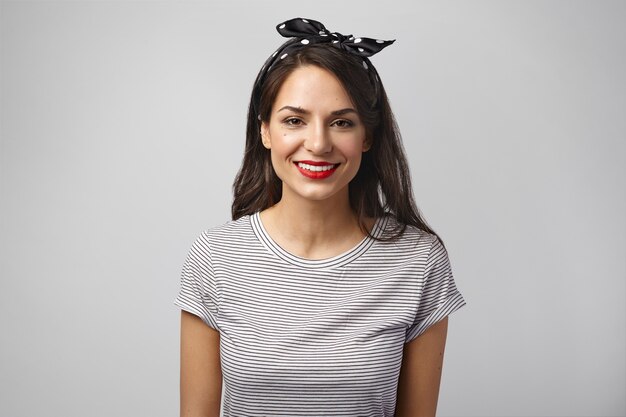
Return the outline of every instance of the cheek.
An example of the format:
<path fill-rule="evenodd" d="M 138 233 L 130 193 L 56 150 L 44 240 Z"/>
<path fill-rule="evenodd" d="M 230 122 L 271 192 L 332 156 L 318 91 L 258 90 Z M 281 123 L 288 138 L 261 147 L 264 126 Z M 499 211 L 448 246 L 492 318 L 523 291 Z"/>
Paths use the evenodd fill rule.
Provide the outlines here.
<path fill-rule="evenodd" d="M 364 150 L 364 139 L 359 136 L 340 142 L 338 146 L 342 154 L 351 159 L 360 159 Z"/>
<path fill-rule="evenodd" d="M 359 151 L 355 153 L 352 157 L 352 161 L 353 161 L 352 165 L 355 172 L 359 170 L 358 169 L 361 163 L 362 159 L 362 153 L 360 149 L 359 150 Z"/>
<path fill-rule="evenodd" d="M 282 171 L 287 161 L 298 149 L 299 143 L 295 135 L 290 132 L 279 132 L 272 132 L 271 160 L 275 170 L 277 173 Z"/>
<path fill-rule="evenodd" d="M 299 145 L 298 136 L 291 132 L 277 132 L 272 135 L 272 153 L 275 154 L 285 156 L 295 151 Z"/>

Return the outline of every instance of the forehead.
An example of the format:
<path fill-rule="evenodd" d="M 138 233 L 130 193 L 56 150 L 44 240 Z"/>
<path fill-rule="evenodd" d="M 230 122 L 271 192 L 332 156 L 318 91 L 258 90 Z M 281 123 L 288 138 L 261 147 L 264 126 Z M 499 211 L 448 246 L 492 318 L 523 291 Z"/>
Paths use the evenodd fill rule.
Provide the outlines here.
<path fill-rule="evenodd" d="M 297 68 L 288 75 L 282 84 L 275 100 L 273 108 L 278 109 L 285 105 L 304 108 L 313 110 L 340 107 L 352 107 L 353 105 L 351 98 L 339 80 L 334 74 L 327 70 L 313 65 L 305 65 Z"/>

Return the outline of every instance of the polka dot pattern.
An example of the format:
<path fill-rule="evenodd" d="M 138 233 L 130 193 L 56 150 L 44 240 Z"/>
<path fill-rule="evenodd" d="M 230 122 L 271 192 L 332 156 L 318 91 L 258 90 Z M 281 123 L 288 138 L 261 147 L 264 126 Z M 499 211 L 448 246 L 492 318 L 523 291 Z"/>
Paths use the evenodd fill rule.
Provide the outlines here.
<path fill-rule="evenodd" d="M 393 40 L 388 41 L 363 37 L 356 37 L 352 35 L 344 35 L 338 32 L 331 32 L 321 23 L 312 19 L 298 18 L 294 18 L 277 25 L 277 31 L 283 36 L 289 38 L 294 38 L 295 45 L 288 42 L 283 49 L 293 49 L 296 45 L 300 46 L 328 42 L 341 49 L 350 53 L 363 57 L 369 57 L 377 53 L 395 41 Z"/>
<path fill-rule="evenodd" d="M 371 63 L 367 59 L 395 42 L 395 40 L 383 40 L 364 37 L 356 37 L 352 35 L 344 35 L 338 32 L 331 32 L 321 23 L 312 19 L 294 18 L 278 24 L 276 28 L 280 35 L 291 39 L 271 55 L 262 68 L 252 93 L 257 95 L 254 102 L 259 103 L 260 87 L 264 82 L 266 74 L 273 69 L 275 63 L 285 59 L 291 53 L 308 46 L 325 43 L 353 55 L 363 58 L 362 65 L 366 71 L 373 71 L 374 79 L 379 82 Z"/>

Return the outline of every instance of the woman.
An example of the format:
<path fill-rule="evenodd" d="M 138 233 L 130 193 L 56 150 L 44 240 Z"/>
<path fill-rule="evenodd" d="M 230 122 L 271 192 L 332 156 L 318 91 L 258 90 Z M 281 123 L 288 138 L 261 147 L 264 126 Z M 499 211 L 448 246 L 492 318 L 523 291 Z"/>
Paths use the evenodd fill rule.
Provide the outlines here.
<path fill-rule="evenodd" d="M 224 380 L 222 413 L 226 416 L 435 416 L 449 314 L 465 304 L 456 288 L 446 250 L 438 236 L 423 222 L 413 200 L 406 158 L 382 83 L 368 58 L 393 42 L 333 34 L 317 21 L 297 18 L 278 25 L 280 34 L 291 38 L 271 56 L 261 70 L 254 85 L 249 110 L 245 156 L 234 184 L 233 221 L 203 232 L 193 244 L 183 268 L 181 290 L 176 302 L 182 309 L 181 340 L 181 416 L 218 416 Z"/>

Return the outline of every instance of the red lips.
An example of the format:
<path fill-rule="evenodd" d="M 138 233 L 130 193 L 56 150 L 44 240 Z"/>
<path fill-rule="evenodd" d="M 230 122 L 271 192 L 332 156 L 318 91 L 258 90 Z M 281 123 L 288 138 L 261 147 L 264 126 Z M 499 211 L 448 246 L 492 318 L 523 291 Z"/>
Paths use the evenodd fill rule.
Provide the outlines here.
<path fill-rule="evenodd" d="M 296 167 L 297 167 L 301 174 L 311 179 L 324 179 L 330 177 L 336 170 L 339 164 L 333 164 L 329 162 L 323 161 L 317 161 L 303 160 L 295 162 Z M 312 170 L 305 166 L 304 168 L 298 164 L 303 164 L 307 165 L 311 167 L 330 167 L 323 170 Z"/>

